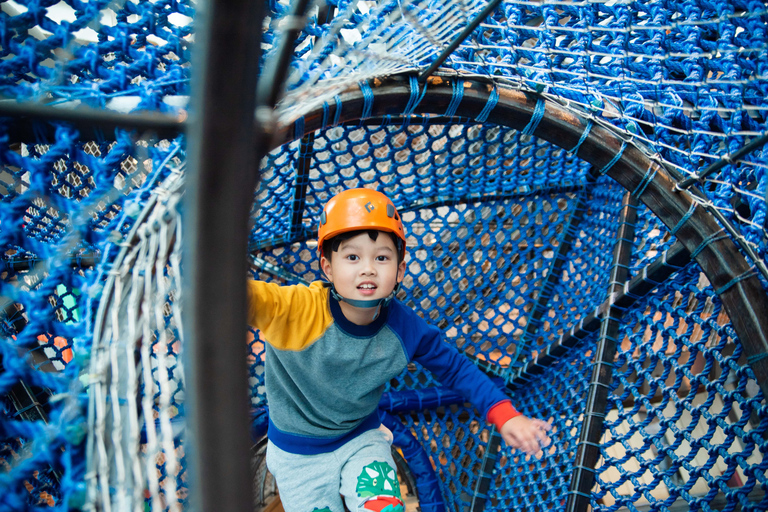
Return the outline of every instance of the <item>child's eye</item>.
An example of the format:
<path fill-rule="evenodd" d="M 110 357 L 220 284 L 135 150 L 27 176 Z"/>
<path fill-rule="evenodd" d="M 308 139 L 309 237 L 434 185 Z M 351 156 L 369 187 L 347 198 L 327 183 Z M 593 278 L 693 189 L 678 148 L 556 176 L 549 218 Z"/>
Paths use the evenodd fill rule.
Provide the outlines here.
<path fill-rule="evenodd" d="M 349 255 L 345 258 L 351 261 L 357 261 L 358 258 L 357 255 Z"/>
<path fill-rule="evenodd" d="M 384 262 L 389 260 L 389 257 L 385 256 L 377 256 L 376 259 L 376 261 Z"/>

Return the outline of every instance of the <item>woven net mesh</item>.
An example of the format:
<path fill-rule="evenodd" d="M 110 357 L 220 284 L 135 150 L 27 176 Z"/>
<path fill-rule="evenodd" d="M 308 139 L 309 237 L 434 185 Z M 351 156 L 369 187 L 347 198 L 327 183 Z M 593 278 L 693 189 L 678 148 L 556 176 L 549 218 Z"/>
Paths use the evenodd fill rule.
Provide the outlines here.
<path fill-rule="evenodd" d="M 413 87 L 412 100 L 382 119 L 341 125 L 337 117 L 345 92 L 366 80 L 422 71 L 487 5 L 479 1 L 337 1 L 309 6 L 275 118 L 280 127 L 292 127 L 297 139 L 271 151 L 262 161 L 249 238 L 253 276 L 286 284 L 320 279 L 313 233 L 321 206 L 335 193 L 348 187 L 371 186 L 389 194 L 402 213 L 408 235 L 408 272 L 398 298 L 445 332 L 445 339 L 495 375 L 522 413 L 553 422 L 553 444 L 537 459 L 493 443 L 495 432 L 462 400 L 390 413 L 423 452 L 436 476 L 439 504 L 422 497 L 421 509 L 477 510 L 478 497 L 487 510 L 564 510 L 574 474 L 598 334 L 588 331 L 555 360 L 521 382 L 521 370 L 574 329 L 606 300 L 625 189 L 607 177 L 591 178 L 591 166 L 572 152 L 525 132 L 461 116 L 461 87 L 439 120 L 408 116 L 429 91 Z M 0 509 L 181 510 L 187 506 L 184 388 L 182 315 L 178 225 L 187 139 L 158 140 L 150 134 L 76 129 L 63 123 L 20 123 L 15 117 L 0 118 L 1 364 Z M 540 95 L 640 146 L 679 178 L 691 176 L 768 131 L 768 6 L 761 1 L 501 2 L 436 70 L 443 78 L 473 80 Z M 666 278 L 623 312 L 600 449 L 590 501 L 598 510 L 767 509 L 768 408 L 735 330 L 714 289 L 695 261 Z M 0 101 L 180 115 L 188 108 L 196 3 L 191 1 L 73 0 L 0 1 Z M 696 202 L 721 214 L 756 273 L 766 261 L 767 155 L 760 147 L 703 179 Z M 637 276 L 676 241 L 663 222 L 642 204 L 638 209 L 628 275 Z M 264 68 L 276 57 L 290 3 L 272 1 L 261 29 Z M 248 333 L 251 402 L 257 416 L 268 410 L 264 392 L 262 335 Z M 444 390 L 424 368 L 413 364 L 386 388 L 391 397 Z M 310 112 L 322 117 L 322 129 L 305 135 L 302 127 Z M 493 461 L 487 490 L 478 492 L 482 464 Z"/>

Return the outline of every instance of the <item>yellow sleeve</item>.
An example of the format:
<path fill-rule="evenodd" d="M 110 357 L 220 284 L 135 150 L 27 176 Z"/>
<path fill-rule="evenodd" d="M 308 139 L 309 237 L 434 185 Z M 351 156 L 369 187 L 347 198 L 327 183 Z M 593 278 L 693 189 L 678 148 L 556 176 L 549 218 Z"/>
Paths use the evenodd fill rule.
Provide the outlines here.
<path fill-rule="evenodd" d="M 262 331 L 268 343 L 281 350 L 302 350 L 319 338 L 333 321 L 328 302 L 328 292 L 321 281 L 315 282 L 308 286 L 300 285 L 284 286 L 252 280 L 248 284 L 248 323 Z"/>

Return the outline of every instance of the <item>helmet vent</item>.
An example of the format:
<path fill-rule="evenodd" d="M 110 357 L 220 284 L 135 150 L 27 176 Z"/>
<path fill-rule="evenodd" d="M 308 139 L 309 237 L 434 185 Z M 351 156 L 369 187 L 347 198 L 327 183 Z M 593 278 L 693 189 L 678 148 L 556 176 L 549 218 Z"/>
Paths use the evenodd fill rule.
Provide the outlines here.
<path fill-rule="evenodd" d="M 387 204 L 386 211 L 388 217 L 392 218 L 396 218 L 395 215 L 395 209 L 393 205 L 389 204 Z"/>

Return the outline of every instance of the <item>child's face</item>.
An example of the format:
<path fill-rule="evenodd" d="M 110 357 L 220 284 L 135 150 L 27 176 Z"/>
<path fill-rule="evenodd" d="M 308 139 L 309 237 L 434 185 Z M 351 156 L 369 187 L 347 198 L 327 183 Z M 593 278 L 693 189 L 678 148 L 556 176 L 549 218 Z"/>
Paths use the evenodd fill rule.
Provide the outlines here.
<path fill-rule="evenodd" d="M 339 294 L 346 298 L 361 300 L 371 300 L 387 297 L 403 278 L 405 269 L 405 261 L 397 263 L 397 251 L 392 239 L 384 233 L 380 234 L 374 242 L 366 232 L 341 242 L 338 251 L 333 253 L 330 263 L 325 257 L 321 257 L 321 265 L 325 274 L 334 285 Z"/>

